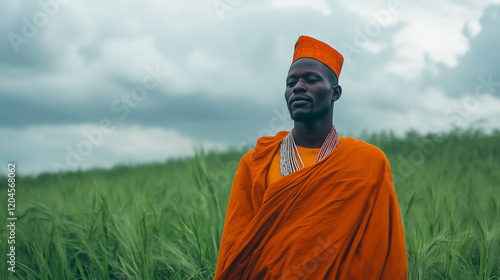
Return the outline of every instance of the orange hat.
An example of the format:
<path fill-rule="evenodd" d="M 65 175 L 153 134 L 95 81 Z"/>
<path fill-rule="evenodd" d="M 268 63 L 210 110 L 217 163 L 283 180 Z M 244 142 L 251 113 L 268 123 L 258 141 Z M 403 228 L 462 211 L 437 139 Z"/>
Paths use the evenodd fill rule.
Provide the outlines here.
<path fill-rule="evenodd" d="M 343 63 L 343 56 L 336 50 L 325 43 L 308 36 L 300 36 L 295 44 L 295 48 L 292 63 L 296 61 L 297 59 L 305 57 L 317 59 L 318 60 L 326 65 L 336 74 L 337 78 L 339 77 Z"/>

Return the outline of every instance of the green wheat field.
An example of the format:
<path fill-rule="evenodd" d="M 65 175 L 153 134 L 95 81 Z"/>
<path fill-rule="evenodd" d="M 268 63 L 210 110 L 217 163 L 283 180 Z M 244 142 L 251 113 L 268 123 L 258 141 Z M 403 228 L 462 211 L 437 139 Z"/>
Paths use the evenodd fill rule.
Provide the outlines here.
<path fill-rule="evenodd" d="M 245 151 L 214 153 L 198 150 L 195 157 L 171 160 L 164 163 L 127 166 L 117 166 L 109 170 L 98 169 L 87 171 L 40 175 L 36 177 L 16 177 L 16 262 L 15 273 L 8 271 L 7 255 L 9 251 L 7 220 L 7 177 L 0 177 L 0 219 L 5 225 L 0 227 L 0 279 L 213 279 L 226 209 L 233 177 L 240 158 Z M 407 133 L 405 137 L 397 137 L 390 133 L 380 133 L 363 137 L 368 142 L 380 147 L 390 160 L 404 225 L 407 247 L 409 279 L 500 279 L 500 130 L 487 134 L 477 130 L 469 129 L 440 134 L 421 135 L 414 132 Z M 22 169 L 22 162 L 18 162 L 18 169 Z"/>

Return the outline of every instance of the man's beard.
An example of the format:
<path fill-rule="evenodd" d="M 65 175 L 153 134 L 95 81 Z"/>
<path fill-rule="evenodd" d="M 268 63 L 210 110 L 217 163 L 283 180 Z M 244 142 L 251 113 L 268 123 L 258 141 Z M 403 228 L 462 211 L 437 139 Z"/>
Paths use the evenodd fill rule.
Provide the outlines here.
<path fill-rule="evenodd" d="M 305 123 L 309 123 L 322 118 L 329 113 L 329 109 L 318 112 L 312 112 L 314 111 L 314 107 L 313 107 L 308 111 L 310 112 L 306 112 L 292 113 L 292 110 L 289 109 L 290 115 L 292 120 L 295 121 Z"/>
<path fill-rule="evenodd" d="M 311 122 L 315 119 L 317 118 L 313 112 L 301 112 L 299 113 L 290 113 L 292 120 L 294 121 L 306 123 Z"/>

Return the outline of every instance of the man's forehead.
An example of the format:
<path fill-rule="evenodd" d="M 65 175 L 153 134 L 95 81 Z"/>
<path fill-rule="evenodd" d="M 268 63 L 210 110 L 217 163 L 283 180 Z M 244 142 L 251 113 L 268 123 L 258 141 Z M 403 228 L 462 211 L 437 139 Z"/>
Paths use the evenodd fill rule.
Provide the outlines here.
<path fill-rule="evenodd" d="M 293 76 L 299 74 L 309 74 L 307 73 L 315 74 L 319 74 L 323 73 L 326 69 L 325 70 L 326 65 L 325 65 L 321 62 L 320 61 L 313 58 L 300 58 L 291 65 L 288 72 L 288 76 Z"/>

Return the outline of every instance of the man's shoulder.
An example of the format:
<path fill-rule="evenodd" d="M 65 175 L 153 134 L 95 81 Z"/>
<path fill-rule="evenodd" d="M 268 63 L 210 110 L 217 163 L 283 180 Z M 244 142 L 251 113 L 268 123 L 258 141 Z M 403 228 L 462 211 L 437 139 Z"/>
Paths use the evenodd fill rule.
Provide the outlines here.
<path fill-rule="evenodd" d="M 387 159 L 386 155 L 381 149 L 374 145 L 368 143 L 362 140 L 356 139 L 352 137 L 341 137 L 341 142 L 350 156 L 357 156 L 369 159 L 382 161 L 386 161 Z"/>
<path fill-rule="evenodd" d="M 254 152 L 254 149 L 252 149 L 250 150 L 244 154 L 240 160 L 240 162 L 249 162 Z"/>
<path fill-rule="evenodd" d="M 255 147 L 258 148 L 263 146 L 267 146 L 275 144 L 278 142 L 281 142 L 286 135 L 288 135 L 289 131 L 279 131 L 276 135 L 272 136 L 263 136 L 259 137 L 256 143 Z"/>
<path fill-rule="evenodd" d="M 245 153 L 240 160 L 240 164 L 244 164 L 249 165 L 252 160 L 256 158 L 261 159 L 264 157 L 263 161 L 269 160 L 275 152 L 277 147 L 282 140 L 289 132 L 287 131 L 280 131 L 274 136 L 263 136 L 258 139 L 254 148 Z M 266 158 L 271 155 L 271 157 L 267 159 Z"/>

